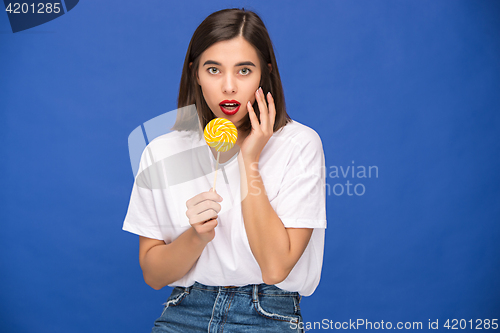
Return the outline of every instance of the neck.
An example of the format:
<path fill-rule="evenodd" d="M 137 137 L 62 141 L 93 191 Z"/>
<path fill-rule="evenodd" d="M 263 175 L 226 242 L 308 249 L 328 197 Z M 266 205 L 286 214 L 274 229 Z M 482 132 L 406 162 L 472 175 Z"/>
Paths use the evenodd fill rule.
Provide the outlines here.
<path fill-rule="evenodd" d="M 248 136 L 249 132 L 244 132 L 238 129 L 238 136 L 235 144 L 239 146 L 241 146 L 241 145 L 247 136 Z"/>

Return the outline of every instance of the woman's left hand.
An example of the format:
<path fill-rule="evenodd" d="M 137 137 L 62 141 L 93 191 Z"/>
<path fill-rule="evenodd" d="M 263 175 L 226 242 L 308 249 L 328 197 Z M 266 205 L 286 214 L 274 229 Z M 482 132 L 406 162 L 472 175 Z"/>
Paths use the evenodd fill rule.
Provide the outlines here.
<path fill-rule="evenodd" d="M 276 113 L 274 100 L 270 93 L 267 96 L 269 107 L 267 104 L 261 87 L 255 92 L 256 100 L 258 103 L 260 114 L 260 125 L 257 116 L 249 101 L 247 107 L 252 127 L 249 135 L 245 139 L 241 145 L 240 150 L 244 158 L 250 161 L 258 161 L 261 153 L 264 147 L 272 136 Z"/>

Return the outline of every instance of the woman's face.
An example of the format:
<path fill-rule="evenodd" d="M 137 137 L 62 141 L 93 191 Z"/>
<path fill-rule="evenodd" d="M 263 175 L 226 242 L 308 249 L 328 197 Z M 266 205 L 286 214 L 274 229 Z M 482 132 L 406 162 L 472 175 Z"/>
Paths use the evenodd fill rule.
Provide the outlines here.
<path fill-rule="evenodd" d="M 255 100 L 255 93 L 259 86 L 261 75 L 261 68 L 259 59 L 256 51 L 253 46 L 242 37 L 238 37 L 233 39 L 216 43 L 209 47 L 201 54 L 197 78 L 198 83 L 201 87 L 206 102 L 216 117 L 224 118 L 233 122 L 238 129 L 242 125 L 248 112 L 247 107 L 248 100 L 253 104 Z M 237 103 L 236 107 L 229 106 L 227 103 Z"/>

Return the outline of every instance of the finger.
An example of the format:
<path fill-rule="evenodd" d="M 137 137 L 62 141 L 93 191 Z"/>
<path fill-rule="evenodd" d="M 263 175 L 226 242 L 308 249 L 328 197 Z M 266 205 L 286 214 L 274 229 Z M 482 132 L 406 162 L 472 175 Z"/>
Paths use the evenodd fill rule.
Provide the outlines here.
<path fill-rule="evenodd" d="M 192 207 L 188 210 L 193 212 L 193 215 L 197 215 L 202 213 L 207 210 L 213 210 L 217 212 L 218 213 L 221 209 L 221 205 L 218 203 L 212 200 L 206 200 Z"/>
<path fill-rule="evenodd" d="M 262 89 L 260 86 L 259 88 L 256 92 L 256 98 L 259 106 L 260 116 L 260 122 L 263 127 L 263 128 L 267 128 L 269 114 Z"/>
<path fill-rule="evenodd" d="M 192 225 L 205 222 L 218 216 L 216 212 L 214 210 L 210 209 L 211 210 L 207 210 L 195 216 L 189 220 L 189 223 Z"/>
<path fill-rule="evenodd" d="M 189 208 L 196 205 L 201 202 L 205 200 L 211 200 L 220 202 L 222 201 L 222 197 L 220 195 L 213 191 L 206 191 L 208 192 L 203 192 L 186 201 L 186 206 L 189 210 Z"/>
<path fill-rule="evenodd" d="M 216 211 L 212 209 L 210 209 L 203 212 L 198 215 L 198 221 L 203 222 L 205 222 L 211 219 L 216 218 L 217 218 L 218 215 Z"/>
<path fill-rule="evenodd" d="M 274 100 L 271 93 L 269 92 L 268 91 L 267 97 L 269 105 L 270 121 L 270 128 L 271 132 L 273 132 L 274 124 L 275 123 L 276 111 Z"/>
<path fill-rule="evenodd" d="M 212 210 L 218 213 L 220 212 L 222 207 L 221 206 L 218 202 L 211 200 L 206 200 L 201 202 L 196 205 L 188 207 L 187 211 L 185 213 L 187 217 L 191 220 L 200 214 L 208 210 Z"/>
<path fill-rule="evenodd" d="M 210 192 L 215 193 L 218 199 L 215 200 L 221 202 L 223 200 L 222 196 L 221 196 L 216 192 L 215 188 L 212 187 L 208 192 Z"/>
<path fill-rule="evenodd" d="M 252 127 L 255 130 L 259 130 L 260 125 L 259 124 L 257 117 L 254 110 L 249 101 L 247 104 L 248 112 Z"/>
<path fill-rule="evenodd" d="M 214 229 L 218 224 L 218 222 L 216 218 L 215 218 L 208 221 L 202 223 L 196 227 L 196 231 L 200 233 L 203 233 L 208 232 Z"/>

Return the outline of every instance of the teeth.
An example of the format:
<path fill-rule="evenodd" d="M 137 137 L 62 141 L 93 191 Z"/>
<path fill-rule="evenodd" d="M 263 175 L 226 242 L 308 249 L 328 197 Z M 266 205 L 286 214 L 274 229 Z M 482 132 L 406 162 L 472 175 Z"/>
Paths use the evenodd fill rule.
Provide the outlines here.
<path fill-rule="evenodd" d="M 229 104 L 224 104 L 222 105 L 229 106 L 238 106 L 238 104 L 234 103 L 227 103 Z"/>

